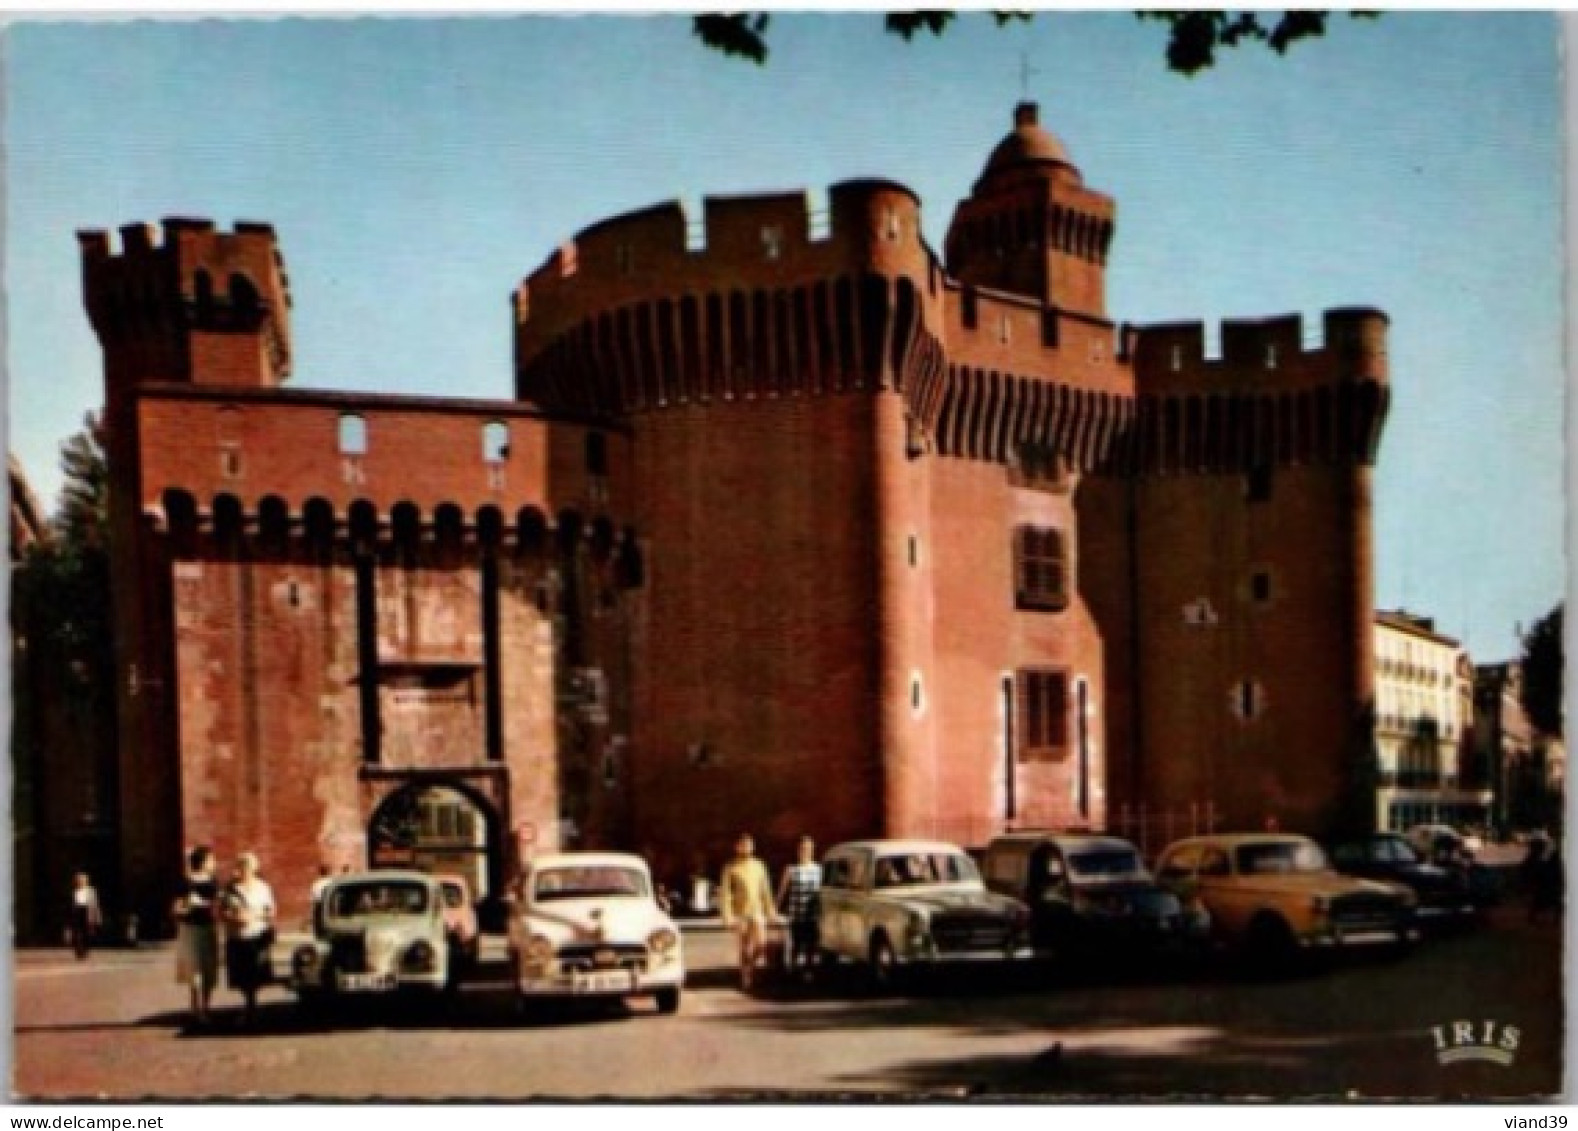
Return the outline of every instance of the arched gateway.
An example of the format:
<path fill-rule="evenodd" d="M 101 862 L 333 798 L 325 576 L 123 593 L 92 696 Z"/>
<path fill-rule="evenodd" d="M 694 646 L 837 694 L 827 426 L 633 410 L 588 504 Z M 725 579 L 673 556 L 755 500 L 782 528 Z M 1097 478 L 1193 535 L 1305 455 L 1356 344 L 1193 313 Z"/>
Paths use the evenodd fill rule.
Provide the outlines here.
<path fill-rule="evenodd" d="M 369 864 L 373 867 L 412 867 L 426 872 L 456 874 L 465 877 L 479 901 L 500 892 L 504 881 L 498 817 L 490 801 L 460 782 L 430 782 L 407 785 L 389 794 L 374 810 L 368 825 Z"/>

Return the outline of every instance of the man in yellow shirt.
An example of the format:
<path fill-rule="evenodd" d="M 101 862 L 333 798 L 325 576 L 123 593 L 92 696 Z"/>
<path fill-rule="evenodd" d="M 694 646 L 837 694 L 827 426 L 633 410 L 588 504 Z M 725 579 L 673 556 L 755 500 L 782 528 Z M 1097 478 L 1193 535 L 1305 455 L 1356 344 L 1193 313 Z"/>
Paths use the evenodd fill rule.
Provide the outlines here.
<path fill-rule="evenodd" d="M 765 942 L 767 925 L 775 916 L 775 901 L 765 865 L 754 854 L 754 841 L 751 835 L 742 833 L 736 841 L 734 858 L 724 868 L 720 883 L 720 910 L 725 927 L 736 932 L 739 938 L 742 988 L 748 990 L 752 984 L 754 969 Z"/>

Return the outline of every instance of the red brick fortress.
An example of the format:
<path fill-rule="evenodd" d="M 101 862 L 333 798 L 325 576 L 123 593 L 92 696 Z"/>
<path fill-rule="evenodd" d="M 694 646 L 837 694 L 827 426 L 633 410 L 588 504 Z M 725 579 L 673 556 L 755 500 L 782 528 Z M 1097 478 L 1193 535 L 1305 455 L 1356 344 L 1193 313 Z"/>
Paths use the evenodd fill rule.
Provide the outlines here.
<path fill-rule="evenodd" d="M 598 223 L 559 249 L 514 295 L 516 401 L 483 402 L 289 390 L 288 288 L 271 229 L 167 220 L 161 241 L 145 228 L 82 237 L 89 311 L 105 348 L 123 658 L 122 860 L 133 897 L 154 906 L 188 843 L 259 849 L 291 907 L 319 867 L 387 859 L 461 870 L 495 893 L 525 850 L 560 842 L 644 850 L 664 877 L 713 863 L 739 829 L 752 829 L 775 859 L 799 836 L 930 835 L 976 844 L 1007 826 L 1115 826 L 1186 810 L 1199 822 L 1318 830 L 1336 819 L 1372 694 L 1370 476 L 1387 404 L 1384 314 L 1333 310 L 1310 345 L 1297 318 L 1227 323 L 1215 359 L 1198 324 L 1133 328 L 1108 319 L 1104 280 L 1116 214 L 1026 105 L 953 220 L 943 262 L 922 240 L 919 199 L 902 185 L 872 180 L 836 184 L 821 215 L 800 195 L 708 199 L 699 219 L 670 203 Z"/>

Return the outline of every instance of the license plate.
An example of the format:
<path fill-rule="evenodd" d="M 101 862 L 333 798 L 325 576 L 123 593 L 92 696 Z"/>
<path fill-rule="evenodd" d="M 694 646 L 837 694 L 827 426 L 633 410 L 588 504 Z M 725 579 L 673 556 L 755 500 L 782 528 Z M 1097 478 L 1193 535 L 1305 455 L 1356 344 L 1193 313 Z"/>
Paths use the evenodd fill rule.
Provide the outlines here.
<path fill-rule="evenodd" d="M 397 987 L 396 976 L 390 973 L 343 974 L 340 979 L 340 988 L 347 991 L 381 991 L 392 990 Z"/>
<path fill-rule="evenodd" d="M 1351 930 L 1338 932 L 1335 934 L 1340 943 L 1352 945 L 1363 945 L 1396 942 L 1399 938 L 1395 932 L 1389 931 L 1377 931 Z"/>
<path fill-rule="evenodd" d="M 630 992 L 633 987 L 633 978 L 628 972 L 620 971 L 616 972 L 597 972 L 580 975 L 575 981 L 575 991 L 585 993 Z"/>

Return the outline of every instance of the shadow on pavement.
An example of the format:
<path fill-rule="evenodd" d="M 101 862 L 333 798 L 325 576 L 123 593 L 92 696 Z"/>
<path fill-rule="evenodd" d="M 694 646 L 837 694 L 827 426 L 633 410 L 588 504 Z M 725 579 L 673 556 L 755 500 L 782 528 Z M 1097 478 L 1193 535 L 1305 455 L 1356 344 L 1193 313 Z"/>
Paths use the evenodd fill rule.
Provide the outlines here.
<path fill-rule="evenodd" d="M 853 1092 L 897 1086 L 918 1095 L 1098 1100 L 1199 1098 L 1452 1099 L 1543 1098 L 1561 1091 L 1563 1048 L 1559 927 L 1529 928 L 1507 909 L 1482 930 L 1434 939 L 1406 958 L 1366 954 L 1278 978 L 1249 978 L 1229 966 L 1159 985 L 1155 979 L 1068 975 L 1035 988 L 1021 981 L 982 976 L 940 979 L 887 995 L 853 994 L 831 979 L 811 987 L 773 984 L 718 1020 L 744 1028 L 800 1034 L 870 1031 L 873 1035 L 908 1028 L 950 1032 L 965 1038 L 1002 1038 L 1033 1051 L 893 1062 L 833 1080 Z M 1522 1031 L 1517 1055 L 1507 1065 L 1441 1061 L 1434 1030 L 1459 1018 L 1489 1018 Z M 859 971 L 850 968 L 834 975 L 859 985 Z"/>

